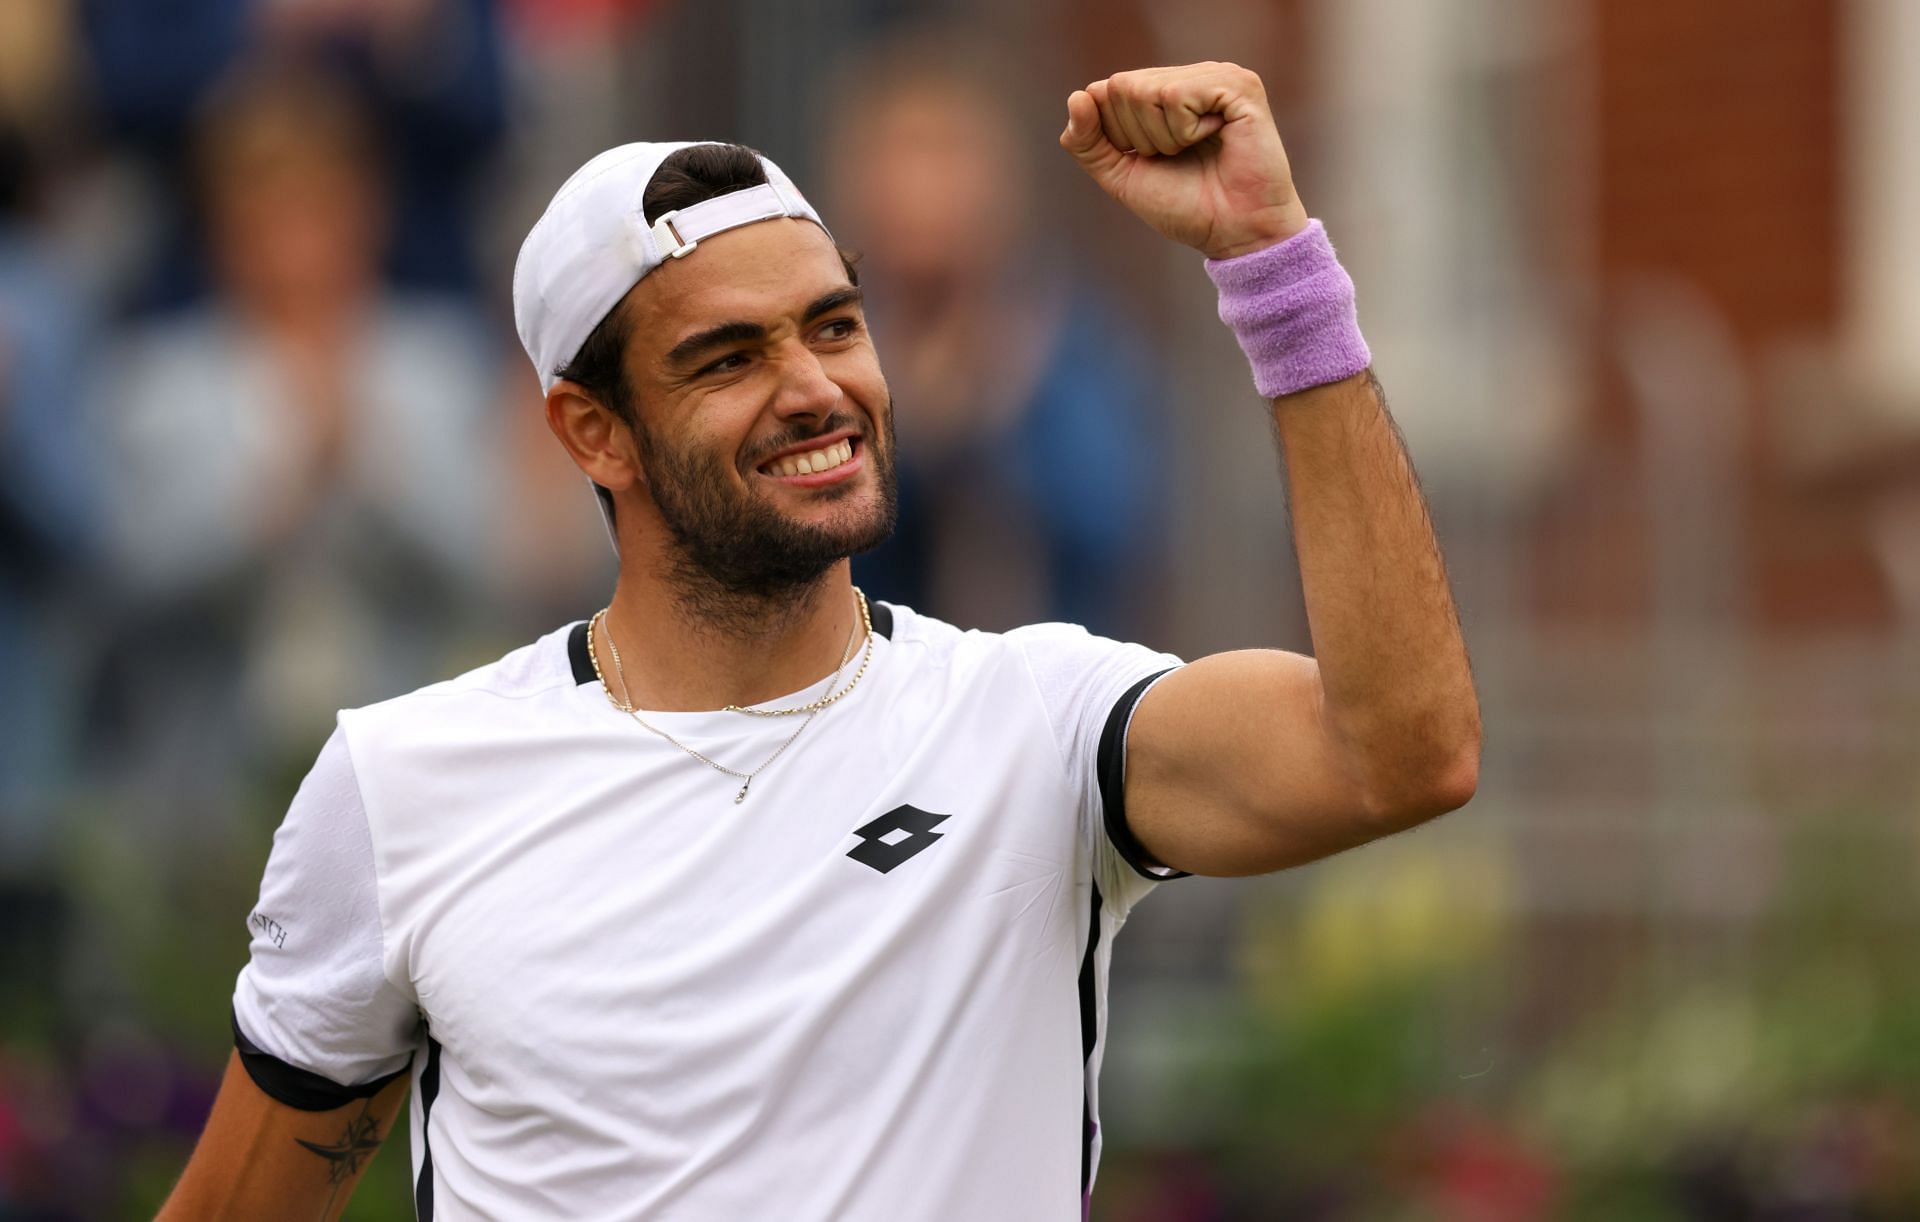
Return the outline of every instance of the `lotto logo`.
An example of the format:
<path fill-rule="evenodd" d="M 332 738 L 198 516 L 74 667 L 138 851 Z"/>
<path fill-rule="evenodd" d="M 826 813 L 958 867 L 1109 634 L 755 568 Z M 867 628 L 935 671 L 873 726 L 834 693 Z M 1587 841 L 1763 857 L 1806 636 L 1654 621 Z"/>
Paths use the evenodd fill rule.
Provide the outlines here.
<path fill-rule="evenodd" d="M 863 841 L 848 852 L 847 856 L 884 874 L 920 853 L 943 836 L 931 830 L 950 816 L 927 812 L 909 805 L 901 805 L 854 831 Z"/>

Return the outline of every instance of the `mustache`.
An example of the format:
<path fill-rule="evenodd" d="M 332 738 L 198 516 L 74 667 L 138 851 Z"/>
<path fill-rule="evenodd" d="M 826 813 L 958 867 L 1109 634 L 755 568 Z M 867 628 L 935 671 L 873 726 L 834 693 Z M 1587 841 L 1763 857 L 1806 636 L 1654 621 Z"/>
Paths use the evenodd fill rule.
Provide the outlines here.
<path fill-rule="evenodd" d="M 836 432 L 851 429 L 859 433 L 863 441 L 871 442 L 874 435 L 874 422 L 864 414 L 836 410 L 813 428 L 795 427 L 784 430 L 766 439 L 744 455 L 741 461 L 744 469 L 751 470 L 773 455 L 781 451 Z"/>

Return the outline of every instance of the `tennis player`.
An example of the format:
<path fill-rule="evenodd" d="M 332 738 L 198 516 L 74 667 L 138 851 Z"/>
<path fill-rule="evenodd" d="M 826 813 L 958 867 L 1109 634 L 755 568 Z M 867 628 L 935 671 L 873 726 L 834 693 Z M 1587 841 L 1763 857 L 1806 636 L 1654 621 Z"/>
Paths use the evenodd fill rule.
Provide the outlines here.
<path fill-rule="evenodd" d="M 1056 623 L 985 635 L 866 598 L 850 583 L 848 557 L 884 539 L 894 518 L 892 407 L 852 272 L 810 203 L 772 163 L 737 145 L 628 145 L 597 156 L 565 183 L 524 243 L 513 280 L 517 327 L 544 385 L 551 430 L 599 492 L 622 564 L 609 607 L 465 676 L 341 716 L 276 836 L 233 1005 L 236 1055 L 165 1219 L 334 1219 L 408 1091 L 420 1218 L 1056 1222 L 1084 1216 L 1101 1145 L 1097 1089 L 1110 945 L 1127 912 L 1162 881 L 1182 874 L 1249 875 L 1300 864 L 1414 825 L 1466 802 L 1476 787 L 1479 715 L 1454 608 L 1424 504 L 1355 323 L 1352 284 L 1298 198 L 1260 80 L 1239 66 L 1212 63 L 1118 74 L 1071 95 L 1061 144 L 1105 191 L 1167 237 L 1200 250 L 1278 429 L 1316 657 L 1260 650 L 1182 661 Z"/>

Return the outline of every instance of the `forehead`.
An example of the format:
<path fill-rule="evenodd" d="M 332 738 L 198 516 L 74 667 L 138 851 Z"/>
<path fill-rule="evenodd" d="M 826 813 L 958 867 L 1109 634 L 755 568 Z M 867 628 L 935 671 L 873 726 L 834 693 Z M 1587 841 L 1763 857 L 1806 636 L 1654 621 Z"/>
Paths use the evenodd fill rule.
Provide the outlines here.
<path fill-rule="evenodd" d="M 782 218 L 742 226 L 702 240 L 686 257 L 668 260 L 640 281 L 627 300 L 636 343 L 663 353 L 687 334 L 708 326 L 737 321 L 764 324 L 798 314 L 822 295 L 849 283 L 839 252 L 824 230 L 808 220 Z"/>

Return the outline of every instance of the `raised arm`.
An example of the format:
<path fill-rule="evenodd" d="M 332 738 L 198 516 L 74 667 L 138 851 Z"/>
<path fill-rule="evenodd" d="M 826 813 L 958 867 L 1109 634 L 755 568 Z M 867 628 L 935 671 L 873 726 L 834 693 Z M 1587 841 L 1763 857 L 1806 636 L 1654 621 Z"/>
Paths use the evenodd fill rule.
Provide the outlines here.
<path fill-rule="evenodd" d="M 272 1099 L 248 1075 L 237 1051 L 231 1058 L 207 1125 L 181 1178 L 158 1216 L 159 1222 L 253 1222 L 266 1218 L 326 1222 L 339 1218 L 363 1170 L 391 1129 L 407 1090 L 407 1076 L 399 1076 L 369 1096 L 326 1110 L 302 1110 Z"/>
<path fill-rule="evenodd" d="M 1125 800 L 1128 824 L 1146 851 L 1164 865 L 1207 875 L 1260 873 L 1306 862 L 1405 828 L 1466 803 L 1476 789 L 1481 732 L 1478 705 L 1444 565 L 1412 467 L 1356 334 L 1344 335 L 1337 318 L 1343 276 L 1315 243 L 1257 75 L 1228 63 L 1123 73 L 1072 95 L 1061 143 L 1105 190 L 1158 230 L 1207 254 L 1223 287 L 1223 313 L 1232 317 L 1266 390 L 1287 471 L 1293 529 L 1315 657 L 1256 650 L 1206 657 L 1169 675 L 1142 698 L 1128 732 Z"/>

